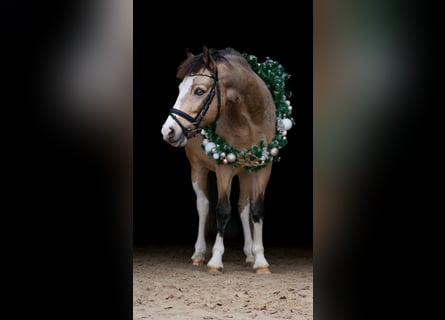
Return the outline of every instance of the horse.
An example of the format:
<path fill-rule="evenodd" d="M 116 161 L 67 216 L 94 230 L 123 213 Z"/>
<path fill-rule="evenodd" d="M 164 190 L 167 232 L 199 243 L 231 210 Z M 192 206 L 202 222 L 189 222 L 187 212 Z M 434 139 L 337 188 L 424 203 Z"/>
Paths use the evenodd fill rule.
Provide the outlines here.
<path fill-rule="evenodd" d="M 175 147 L 184 147 L 190 166 L 192 184 L 196 197 L 196 206 L 198 213 L 198 233 L 193 254 L 191 258 L 193 265 L 203 265 L 207 248 L 205 239 L 206 223 L 209 213 L 209 192 L 207 188 L 209 172 L 214 172 L 216 176 L 217 194 L 215 211 L 217 231 L 210 259 L 207 263 L 207 269 L 210 273 L 223 271 L 224 233 L 231 216 L 230 194 L 234 177 L 238 176 L 239 186 L 239 196 L 237 206 L 243 232 L 245 261 L 258 275 L 271 273 L 269 264 L 264 254 L 263 235 L 263 221 L 265 213 L 265 194 L 272 170 L 272 163 L 279 160 L 279 150 L 287 143 L 286 132 L 291 126 L 293 120 L 289 115 L 291 107 L 286 95 L 278 91 L 282 112 L 278 113 L 272 90 L 252 67 L 260 65 L 254 56 L 248 56 L 254 63 L 249 63 L 245 55 L 230 47 L 218 50 L 204 46 L 200 54 L 187 53 L 186 58 L 178 66 L 176 77 L 180 80 L 179 93 L 174 104 L 161 128 L 161 133 L 164 141 Z M 288 75 L 280 69 L 282 74 L 278 82 L 282 84 Z"/>

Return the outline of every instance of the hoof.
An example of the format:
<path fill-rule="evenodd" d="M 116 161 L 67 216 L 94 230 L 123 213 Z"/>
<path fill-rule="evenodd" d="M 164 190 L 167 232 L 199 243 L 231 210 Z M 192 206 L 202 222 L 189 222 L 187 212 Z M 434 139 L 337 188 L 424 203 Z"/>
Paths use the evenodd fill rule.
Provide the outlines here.
<path fill-rule="evenodd" d="M 212 273 L 220 273 L 222 272 L 222 268 L 220 267 L 207 266 L 207 272 Z"/>
<path fill-rule="evenodd" d="M 247 267 L 253 267 L 253 262 L 251 261 L 247 261 L 246 264 Z"/>
<path fill-rule="evenodd" d="M 258 274 L 269 274 L 271 273 L 269 267 L 267 266 L 265 267 L 259 267 L 255 269 L 255 273 Z"/>
<path fill-rule="evenodd" d="M 192 259 L 192 264 L 195 266 L 199 266 L 203 265 L 204 261 L 205 260 L 199 259 Z"/>

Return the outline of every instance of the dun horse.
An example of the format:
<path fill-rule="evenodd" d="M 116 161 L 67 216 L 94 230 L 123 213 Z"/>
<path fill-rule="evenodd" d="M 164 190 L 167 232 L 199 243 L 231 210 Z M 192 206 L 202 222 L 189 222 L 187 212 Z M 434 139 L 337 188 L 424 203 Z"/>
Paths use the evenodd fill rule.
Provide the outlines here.
<path fill-rule="evenodd" d="M 200 265 L 204 263 L 206 251 L 205 228 L 209 210 L 209 197 L 207 186 L 209 170 L 215 172 L 218 193 L 215 211 L 217 227 L 217 234 L 212 250 L 212 255 L 207 264 L 207 271 L 223 271 L 224 236 L 225 230 L 231 215 L 230 195 L 233 178 L 238 175 L 239 187 L 238 209 L 243 230 L 244 242 L 243 251 L 246 257 L 245 261 L 258 273 L 270 273 L 269 264 L 264 255 L 263 238 L 263 220 L 265 212 L 264 202 L 266 189 L 271 173 L 273 161 L 279 161 L 279 150 L 287 144 L 286 133 L 293 123 L 293 119 L 289 116 L 292 108 L 284 88 L 284 81 L 290 76 L 283 71 L 282 66 L 271 60 L 268 66 L 257 63 L 255 56 L 246 56 L 231 48 L 217 50 L 204 47 L 202 53 L 195 55 L 189 53 L 186 59 L 178 66 L 177 77 L 182 81 L 179 85 L 179 95 L 164 124 L 161 131 L 164 140 L 175 147 L 184 147 L 190 164 L 192 185 L 197 197 L 196 202 L 199 219 L 198 232 L 194 253 L 191 258 L 194 265 Z M 268 84 L 263 78 L 271 74 L 275 77 Z M 265 72 L 265 76 L 261 77 L 259 72 Z"/>

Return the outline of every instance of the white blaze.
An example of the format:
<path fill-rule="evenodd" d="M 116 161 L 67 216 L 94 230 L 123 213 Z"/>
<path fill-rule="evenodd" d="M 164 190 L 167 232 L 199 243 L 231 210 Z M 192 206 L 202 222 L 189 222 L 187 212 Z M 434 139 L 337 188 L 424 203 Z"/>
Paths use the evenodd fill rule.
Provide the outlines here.
<path fill-rule="evenodd" d="M 191 77 L 187 77 L 180 83 L 179 88 L 179 93 L 173 108 L 176 109 L 183 111 L 182 106 L 184 98 L 190 90 L 192 85 L 193 85 L 193 78 Z M 176 134 L 180 134 L 182 133 L 181 129 L 174 119 L 172 117 L 168 116 L 167 120 L 165 122 L 162 127 L 161 132 L 164 138 L 167 136 L 171 129 L 178 133 Z"/>

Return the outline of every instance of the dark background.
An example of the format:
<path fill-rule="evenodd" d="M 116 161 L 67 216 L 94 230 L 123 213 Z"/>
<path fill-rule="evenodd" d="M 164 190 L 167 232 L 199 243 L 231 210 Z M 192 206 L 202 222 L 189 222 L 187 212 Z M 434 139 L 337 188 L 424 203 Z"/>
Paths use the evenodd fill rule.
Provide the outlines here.
<path fill-rule="evenodd" d="M 56 74 L 65 64 L 58 59 L 70 57 L 71 52 L 77 59 L 77 45 L 92 34 L 97 11 L 107 10 L 107 5 L 93 1 L 21 1 L 2 4 L 1 30 L 4 48 L 1 62 L 4 82 L 2 101 L 2 125 L 4 172 L 4 195 L 2 222 L 4 241 L 4 268 L 5 312 L 35 317 L 41 315 L 48 319 L 132 319 L 132 250 L 135 245 L 175 242 L 195 242 L 197 227 L 197 215 L 188 164 L 183 150 L 175 149 L 163 142 L 160 129 L 177 95 L 176 67 L 185 57 L 186 49 L 199 53 L 203 45 L 216 48 L 230 47 L 255 55 L 261 60 L 268 56 L 284 65 L 291 77 L 288 81 L 296 124 L 289 134 L 289 144 L 282 151 L 282 161 L 276 164 L 266 196 L 265 246 L 273 243 L 312 246 L 312 3 L 299 4 L 291 11 L 282 6 L 250 4 L 240 7 L 237 2 L 193 3 L 163 3 L 134 2 L 132 26 L 134 31 L 133 65 L 128 68 L 134 75 L 133 80 L 121 79 L 124 88 L 132 85 L 133 116 L 108 122 L 110 115 L 106 107 L 91 120 L 72 113 L 73 106 L 85 111 L 97 106 L 79 103 L 90 96 L 63 97 L 63 77 Z M 85 79 L 94 76 L 100 83 L 109 73 L 86 70 Z M 133 137 L 130 142 L 121 137 L 129 133 L 120 129 L 133 126 Z M 236 219 L 232 219 L 234 240 L 238 240 Z M 132 107 L 130 103 L 119 108 L 124 115 Z M 99 104 L 109 100 L 97 91 Z M 113 30 L 105 30 L 104 37 L 114 37 Z M 116 95 L 129 96 L 124 89 Z M 115 92 L 105 92 L 112 97 L 116 97 Z"/>
<path fill-rule="evenodd" d="M 48 101 L 48 90 L 53 94 L 60 92 L 57 82 L 48 87 L 47 67 L 53 65 L 52 57 L 69 46 L 86 27 L 92 1 L 10 1 L 2 4 L 1 17 L 2 49 L 2 182 L 3 186 L 2 229 L 4 312 L 18 316 L 81 319 L 132 319 L 132 249 L 134 245 L 188 241 L 195 242 L 197 217 L 187 162 L 183 150 L 173 148 L 161 140 L 160 128 L 177 95 L 176 67 L 185 57 L 185 49 L 198 53 L 203 45 L 218 48 L 230 46 L 262 58 L 269 56 L 283 64 L 292 76 L 288 83 L 297 124 L 289 133 L 289 145 L 284 148 L 282 161 L 275 166 L 266 199 L 265 245 L 275 242 L 302 245 L 312 242 L 312 2 L 258 4 L 233 2 L 156 3 L 156 8 L 146 2 L 134 2 L 134 153 L 134 207 L 122 209 L 121 196 L 128 191 L 121 182 L 121 160 L 116 155 L 109 136 L 72 127 L 74 121 L 53 114 L 53 107 L 64 107 L 65 101 Z M 438 155 L 443 144 L 438 133 L 443 126 L 432 120 L 440 120 L 441 98 L 436 101 L 431 91 L 442 84 L 437 63 L 430 69 L 432 32 L 424 28 L 434 21 L 428 14 L 434 7 L 408 6 L 407 2 L 395 2 L 389 12 L 387 7 L 376 6 L 373 23 L 384 36 L 387 31 L 380 22 L 382 16 L 398 23 L 399 41 L 407 42 L 400 58 L 415 56 L 406 67 L 409 85 L 400 92 L 400 101 L 386 103 L 402 107 L 402 116 L 397 116 L 380 149 L 375 149 L 374 156 L 381 160 L 367 171 L 367 181 L 357 181 L 356 209 L 347 213 L 346 218 L 360 216 L 360 223 L 347 223 L 349 234 L 340 244 L 336 238 L 327 238 L 338 246 L 328 254 L 329 263 L 325 263 L 325 254 L 315 250 L 314 305 L 318 314 L 317 319 L 374 319 L 386 314 L 392 318 L 401 318 L 400 314 L 434 319 L 435 306 L 441 306 L 441 296 L 432 293 L 442 274 L 440 263 L 441 242 L 440 177 L 442 161 Z M 370 7 L 365 6 L 355 21 L 367 23 Z M 331 14 L 329 2 L 318 1 L 318 5 Z M 351 9 L 352 2 L 337 9 L 340 14 Z M 326 36 L 335 39 L 335 30 Z M 131 119 L 123 118 L 122 123 L 131 123 Z M 427 114 L 432 106 L 435 113 Z"/>
<path fill-rule="evenodd" d="M 298 10 L 291 12 L 284 10 L 277 11 L 267 6 L 247 10 L 235 9 L 231 3 L 221 3 L 214 8 L 197 6 L 190 12 L 186 7 L 184 16 L 177 16 L 147 9 L 140 3 L 135 4 L 134 30 L 135 34 L 134 61 L 134 207 L 133 235 L 135 245 L 142 245 L 150 243 L 185 242 L 193 243 L 196 239 L 198 222 L 196 199 L 191 183 L 189 165 L 183 149 L 176 149 L 162 140 L 161 127 L 177 97 L 179 82 L 176 78 L 177 66 L 186 58 L 186 49 L 196 54 L 201 53 L 203 45 L 218 49 L 231 47 L 241 52 L 256 55 L 261 63 L 267 57 L 280 62 L 291 76 L 285 87 L 292 92 L 291 102 L 295 124 L 288 134 L 289 143 L 281 152 L 281 161 L 274 164 L 272 176 L 266 192 L 264 234 L 265 246 L 272 243 L 312 245 L 312 11 L 311 2 L 300 3 Z M 233 213 L 227 231 L 226 238 L 241 241 L 240 226 L 236 211 L 236 194 L 238 186 L 235 181 L 232 197 Z M 153 25 L 152 15 L 164 15 L 162 26 Z M 182 7 L 175 10 L 181 12 Z"/>
<path fill-rule="evenodd" d="M 195 242 L 197 217 L 187 161 L 182 150 L 173 148 L 161 140 L 160 128 L 177 95 L 176 67 L 185 57 L 185 49 L 198 53 L 203 45 L 218 48 L 231 47 L 263 58 L 269 56 L 283 64 L 292 77 L 288 80 L 296 125 L 289 133 L 289 145 L 283 149 L 282 161 L 275 166 L 266 196 L 265 243 L 312 244 L 312 30 L 313 2 L 193 2 L 134 2 L 134 118 L 134 185 L 132 206 L 121 205 L 122 194 L 129 193 L 121 179 L 122 159 L 116 156 L 112 138 L 84 127 L 72 128 L 74 121 L 53 112 L 64 108 L 67 101 L 48 101 L 48 96 L 59 93 L 58 83 L 48 83 L 47 68 L 53 66 L 52 58 L 89 32 L 90 10 L 98 1 L 5 1 L 1 6 L 2 68 L 2 221 L 3 312 L 25 318 L 66 319 L 132 319 L 132 250 L 135 245 L 175 242 Z M 317 1 L 313 4 L 326 11 L 326 39 L 335 42 L 337 30 L 331 24 L 331 14 L 346 15 L 360 6 L 355 22 L 377 28 L 376 39 L 394 31 L 399 35 L 393 43 L 403 43 L 398 59 L 410 61 L 403 66 L 409 85 L 399 92 L 399 99 L 377 107 L 400 107 L 402 114 L 396 114 L 382 144 L 372 154 L 379 160 L 366 171 L 366 179 L 354 183 L 354 210 L 347 211 L 347 234 L 342 241 L 335 237 L 327 238 L 335 247 L 327 253 L 314 249 L 314 307 L 317 319 L 363 319 L 417 317 L 436 318 L 442 304 L 439 283 L 443 273 L 439 260 L 443 242 L 440 176 L 442 172 L 441 103 L 433 94 L 443 92 L 439 63 L 430 58 L 439 51 L 431 46 L 440 43 L 431 24 L 442 19 L 432 19 L 430 11 L 442 12 L 432 6 L 416 5 L 407 2 L 367 1 L 341 2 Z M 393 27 L 382 24 L 382 19 L 396 23 Z M 131 119 L 123 118 L 122 123 L 131 125 Z M 234 241 L 239 239 L 233 223 Z M 355 30 L 352 23 L 345 31 Z M 358 66 L 368 66 L 367 59 Z M 324 202 L 319 196 L 313 202 Z"/>

